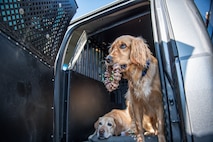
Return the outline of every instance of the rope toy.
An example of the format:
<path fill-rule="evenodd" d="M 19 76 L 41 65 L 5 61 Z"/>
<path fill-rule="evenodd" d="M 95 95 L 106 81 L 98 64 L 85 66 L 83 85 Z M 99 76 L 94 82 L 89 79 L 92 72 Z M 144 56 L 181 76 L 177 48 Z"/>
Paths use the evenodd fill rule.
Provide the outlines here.
<path fill-rule="evenodd" d="M 106 65 L 106 70 L 104 74 L 105 80 L 104 79 L 104 84 L 109 92 L 111 92 L 117 89 L 119 85 L 119 81 L 120 81 L 122 76 L 121 71 L 121 66 L 118 64 L 113 64 L 115 65 L 111 66 Z"/>

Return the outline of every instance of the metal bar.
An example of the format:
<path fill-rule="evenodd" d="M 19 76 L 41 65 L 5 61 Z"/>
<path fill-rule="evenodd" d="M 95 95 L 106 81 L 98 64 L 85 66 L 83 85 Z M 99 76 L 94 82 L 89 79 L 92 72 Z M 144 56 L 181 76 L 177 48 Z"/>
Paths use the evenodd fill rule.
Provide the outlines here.
<path fill-rule="evenodd" d="M 87 43 L 86 48 L 86 74 L 84 75 L 89 76 L 88 73 L 89 73 L 88 70 L 89 65 L 88 67 L 89 63 L 89 59 L 88 61 L 89 57 L 89 43 Z"/>
<path fill-rule="evenodd" d="M 90 45 L 89 52 L 89 77 L 93 76 L 92 75 L 92 70 L 91 72 L 92 68 L 91 66 L 93 65 L 91 65 L 92 59 L 92 49 Z"/>
<path fill-rule="evenodd" d="M 98 58 L 97 56 L 98 60 L 98 75 L 97 73 L 98 77 L 97 77 L 100 82 L 100 70 L 101 66 L 100 61 L 101 63 L 100 53 L 101 51 L 99 47 Z"/>
<path fill-rule="evenodd" d="M 61 129 L 64 127 L 60 125 L 62 120 L 60 118 L 62 110 L 61 111 L 61 106 L 60 102 L 61 98 L 61 90 L 60 92 L 62 85 L 61 87 L 61 82 L 63 75 L 63 64 L 65 55 L 67 48 L 67 44 L 69 40 L 72 36 L 71 34 L 73 30 L 72 28 L 69 28 L 65 34 L 64 38 L 61 45 L 55 61 L 55 66 L 54 73 L 55 77 L 54 88 L 54 116 L 53 127 L 54 125 L 53 132 L 53 142 L 60 142 L 63 136 L 61 133 Z"/>
<path fill-rule="evenodd" d="M 92 49 L 93 54 L 92 55 L 92 61 L 93 59 L 92 64 L 92 78 L 95 78 L 95 59 L 96 61 L 95 56 L 95 44 L 94 47 Z"/>
<path fill-rule="evenodd" d="M 86 67 L 86 63 L 85 65 L 86 61 L 85 54 L 86 54 L 85 49 L 86 46 L 85 46 L 83 51 L 82 52 L 83 61 L 82 66 L 83 64 L 83 70 L 82 72 L 85 76 L 86 73 L 85 71 Z"/>
<path fill-rule="evenodd" d="M 95 62 L 96 60 L 95 65 L 96 65 L 95 70 L 95 78 L 97 81 L 98 77 L 98 48 L 96 46 L 95 51 Z"/>
<path fill-rule="evenodd" d="M 101 52 L 101 59 L 104 59 L 104 53 L 105 52 Z M 104 71 L 104 64 L 103 64 L 101 69 L 101 73 L 105 72 Z M 103 82 L 103 77 L 101 77 L 102 79 Z M 103 51 L 103 49 L 101 50 Z"/>

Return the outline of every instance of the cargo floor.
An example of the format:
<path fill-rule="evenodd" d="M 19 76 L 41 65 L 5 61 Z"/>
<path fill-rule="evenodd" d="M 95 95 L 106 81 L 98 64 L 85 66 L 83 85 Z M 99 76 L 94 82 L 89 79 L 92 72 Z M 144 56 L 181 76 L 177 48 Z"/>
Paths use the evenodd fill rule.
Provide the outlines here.
<path fill-rule="evenodd" d="M 87 141 L 83 141 L 86 142 L 136 142 L 136 141 L 133 137 L 127 136 L 114 136 L 107 139 L 103 140 L 98 139 L 95 135 L 91 140 Z M 145 136 L 145 142 L 158 142 L 158 140 L 157 136 Z"/>

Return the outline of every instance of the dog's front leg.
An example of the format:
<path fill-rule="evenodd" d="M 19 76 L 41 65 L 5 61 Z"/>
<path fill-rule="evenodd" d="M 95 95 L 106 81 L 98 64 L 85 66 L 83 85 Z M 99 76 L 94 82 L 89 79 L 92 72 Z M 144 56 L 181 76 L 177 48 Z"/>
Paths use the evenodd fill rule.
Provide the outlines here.
<path fill-rule="evenodd" d="M 87 138 L 89 139 L 87 140 L 91 140 L 93 137 L 94 136 L 97 134 L 97 130 L 95 130 L 95 132 Z"/>
<path fill-rule="evenodd" d="M 145 141 L 144 137 L 143 120 L 143 112 L 144 114 L 143 102 L 142 104 L 140 99 L 139 101 L 138 98 L 137 99 L 134 93 L 134 88 L 132 84 L 130 82 L 129 84 L 129 90 L 128 90 L 129 92 L 127 96 L 127 100 L 129 100 L 129 113 L 132 119 L 132 124 L 134 128 L 136 136 L 137 136 L 137 142 L 143 142 Z"/>
<path fill-rule="evenodd" d="M 137 142 L 143 142 L 145 141 L 144 136 L 143 121 L 143 108 L 141 106 L 140 101 L 139 103 L 137 99 L 132 102 L 135 102 L 135 104 L 132 104 L 133 119 L 135 123 L 136 130 Z"/>
<path fill-rule="evenodd" d="M 137 134 L 137 142 L 144 142 L 145 141 L 144 136 L 143 121 L 143 108 L 141 108 L 138 106 L 134 106 L 135 118 L 136 122 L 135 120 L 136 124 Z"/>
<path fill-rule="evenodd" d="M 164 132 L 164 116 L 163 118 L 164 114 L 163 111 L 163 107 L 164 106 L 160 105 L 158 111 L 157 110 L 158 120 L 158 141 L 161 142 L 166 142 Z"/>

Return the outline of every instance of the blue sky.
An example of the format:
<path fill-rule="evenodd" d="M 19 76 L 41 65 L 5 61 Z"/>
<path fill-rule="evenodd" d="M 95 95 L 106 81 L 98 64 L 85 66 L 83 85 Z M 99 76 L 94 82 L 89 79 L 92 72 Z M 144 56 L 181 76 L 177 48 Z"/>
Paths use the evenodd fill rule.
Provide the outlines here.
<path fill-rule="evenodd" d="M 75 0 L 78 6 L 77 12 L 76 13 L 74 17 L 73 16 L 73 20 L 91 11 L 93 11 L 101 7 L 114 1 L 117 1 L 115 0 Z M 205 2 L 202 1 L 204 0 L 195 0 L 195 2 L 198 6 L 199 7 L 200 7 L 201 12 L 205 12 L 206 11 L 203 11 L 207 9 L 201 9 L 203 8 L 208 8 L 209 10 L 210 2 L 212 0 L 205 0 Z"/>
<path fill-rule="evenodd" d="M 77 12 L 76 13 L 74 17 L 73 16 L 73 20 L 91 11 L 93 11 L 101 7 L 114 1 L 116 0 L 76 0 L 76 2 L 78 6 Z"/>

